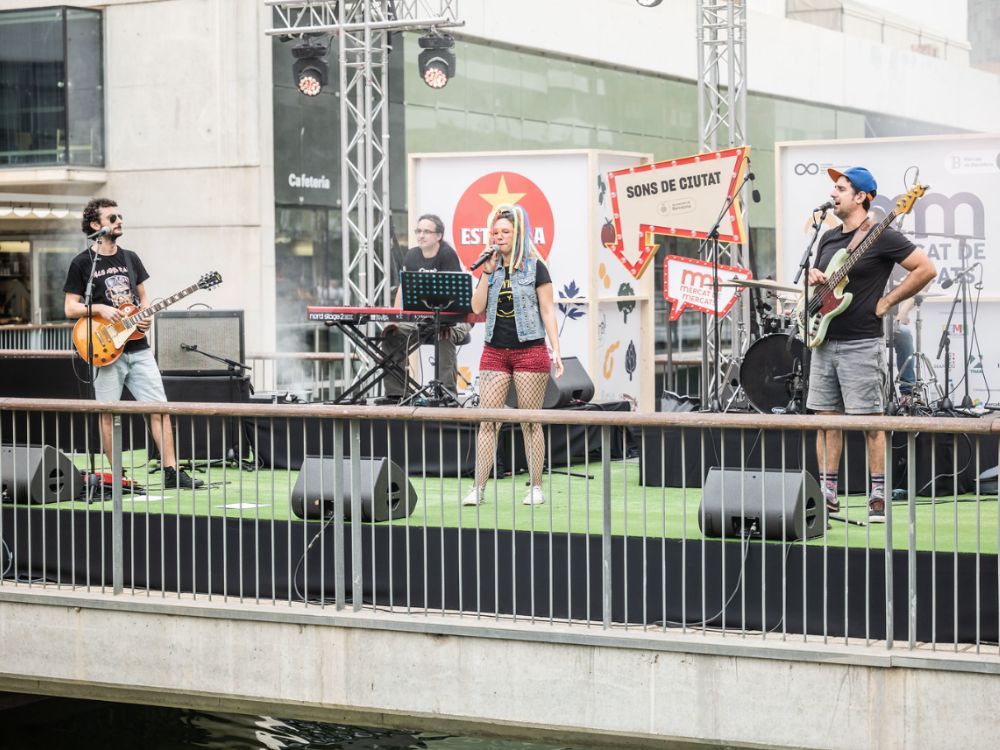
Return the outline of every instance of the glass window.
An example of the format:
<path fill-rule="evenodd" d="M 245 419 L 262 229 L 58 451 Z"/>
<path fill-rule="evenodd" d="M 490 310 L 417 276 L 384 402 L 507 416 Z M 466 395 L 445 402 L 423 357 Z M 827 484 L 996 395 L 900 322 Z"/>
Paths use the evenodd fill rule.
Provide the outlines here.
<path fill-rule="evenodd" d="M 103 166 L 104 117 L 103 110 L 102 15 L 96 11 L 58 7 L 33 10 L 0 12 L 0 166 L 55 165 Z"/>

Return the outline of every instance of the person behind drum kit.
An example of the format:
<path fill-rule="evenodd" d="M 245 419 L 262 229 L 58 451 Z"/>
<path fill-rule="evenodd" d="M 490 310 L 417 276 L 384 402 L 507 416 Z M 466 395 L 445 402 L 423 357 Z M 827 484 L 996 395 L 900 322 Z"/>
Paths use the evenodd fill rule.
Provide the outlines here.
<path fill-rule="evenodd" d="M 851 269 L 845 291 L 853 294 L 853 301 L 841 314 L 831 320 L 824 341 L 812 351 L 807 406 L 818 414 L 882 415 L 886 406 L 887 368 L 882 319 L 891 308 L 914 295 L 936 276 L 936 270 L 927 255 L 894 229 L 888 227 L 870 249 Z M 835 185 L 830 196 L 841 225 L 824 233 L 819 244 L 814 267 L 809 270 L 809 285 L 821 284 L 827 279 L 825 270 L 836 253 L 851 244 L 857 232 L 868 233 L 868 211 L 877 191 L 876 180 L 864 167 L 852 167 L 843 171 L 827 170 Z M 839 512 L 838 475 L 844 437 L 840 430 L 817 430 L 817 457 L 821 475 L 821 488 L 829 512 Z M 867 431 L 866 437 L 870 479 L 868 518 L 871 523 L 885 523 L 885 434 L 881 431 Z M 896 262 L 908 272 L 899 285 L 883 296 L 887 281 Z"/>
<path fill-rule="evenodd" d="M 414 233 L 417 245 L 406 252 L 402 265 L 402 271 L 439 271 L 460 272 L 464 270 L 458 255 L 451 245 L 443 239 L 445 228 L 442 220 L 434 214 L 424 214 L 418 219 Z M 384 378 L 386 402 L 398 402 L 404 393 L 405 385 L 398 373 L 405 370 L 406 353 L 410 350 L 409 340 L 419 334 L 424 342 L 433 343 L 434 332 L 418 323 L 401 322 L 385 326 L 383 330 L 383 350 L 398 369 L 389 370 Z M 452 325 L 441 326 L 439 348 L 441 381 L 448 390 L 455 393 L 457 372 L 456 359 L 456 343 L 463 341 L 470 331 L 471 324 L 460 323 Z M 402 306 L 402 285 L 396 291 L 394 306 L 398 308 Z"/>
<path fill-rule="evenodd" d="M 64 312 L 67 318 L 81 318 L 89 313 L 83 301 L 92 266 L 94 270 L 92 293 L 93 316 L 116 322 L 125 317 L 118 307 L 128 304 L 144 309 L 149 306 L 145 282 L 150 277 L 137 254 L 118 245 L 118 241 L 123 234 L 123 215 L 115 201 L 105 198 L 90 200 L 83 210 L 81 228 L 85 235 L 102 232 L 94 245 L 75 256 L 70 264 L 64 286 Z M 119 401 L 124 387 L 128 387 L 136 401 L 167 402 L 162 378 L 146 337 L 125 343 L 123 354 L 115 361 L 98 369 L 93 382 L 96 401 Z M 160 454 L 165 487 L 195 489 L 205 484 L 178 468 L 170 415 L 150 414 L 149 419 L 152 436 Z M 112 414 L 101 413 L 100 427 L 104 452 L 112 461 Z M 137 328 L 145 333 L 153 322 L 148 319 L 137 323 Z"/>

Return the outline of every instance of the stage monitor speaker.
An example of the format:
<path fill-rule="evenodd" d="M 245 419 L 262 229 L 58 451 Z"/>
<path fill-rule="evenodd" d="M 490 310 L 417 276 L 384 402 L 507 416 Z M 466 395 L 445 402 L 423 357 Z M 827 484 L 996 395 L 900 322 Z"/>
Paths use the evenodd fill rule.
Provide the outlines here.
<path fill-rule="evenodd" d="M 83 488 L 83 477 L 66 455 L 50 445 L 38 446 L 1 445 L 0 450 L 0 498 L 14 502 L 49 503 L 73 500 Z"/>
<path fill-rule="evenodd" d="M 825 532 L 826 522 L 825 505 L 819 485 L 811 474 L 799 471 L 720 469 L 712 467 L 704 484 L 699 523 L 706 537 L 722 537 L 737 538 L 741 536 L 792 541 L 820 536 Z"/>
<path fill-rule="evenodd" d="M 360 459 L 360 477 L 362 522 L 376 522 L 406 517 L 411 513 L 417 502 L 416 492 L 402 469 L 396 464 L 383 457 Z M 336 476 L 337 468 L 333 458 L 307 456 L 304 460 L 291 496 L 291 508 L 298 518 L 329 518 L 333 516 L 336 497 Z M 351 485 L 350 458 L 342 460 L 343 476 L 343 495 L 341 499 L 345 520 L 351 520 Z"/>
<path fill-rule="evenodd" d="M 220 375 L 229 373 L 229 365 L 194 351 L 183 350 L 181 345 L 196 346 L 200 351 L 241 363 L 245 363 L 244 332 L 244 310 L 184 310 L 163 312 L 156 315 L 155 334 L 155 355 L 159 368 L 163 374 L 178 375 Z"/>
<path fill-rule="evenodd" d="M 566 357 L 562 359 L 564 370 L 563 376 L 557 379 L 552 371 L 547 384 L 542 408 L 547 409 L 563 408 L 574 403 L 587 403 L 592 400 L 595 390 L 593 382 L 577 357 Z M 511 383 L 507 398 L 507 406 L 514 408 L 518 406 L 515 386 Z"/>

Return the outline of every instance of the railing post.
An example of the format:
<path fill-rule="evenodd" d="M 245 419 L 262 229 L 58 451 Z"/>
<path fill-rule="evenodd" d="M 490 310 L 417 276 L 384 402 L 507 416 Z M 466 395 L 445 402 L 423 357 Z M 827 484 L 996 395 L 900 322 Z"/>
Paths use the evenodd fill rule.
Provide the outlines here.
<path fill-rule="evenodd" d="M 334 523 L 335 607 L 338 611 L 344 609 L 345 599 L 345 570 L 344 547 L 344 515 L 342 499 L 344 495 L 343 448 L 342 421 L 338 419 L 333 419 L 333 456 L 334 478 Z"/>
<path fill-rule="evenodd" d="M 892 439 L 893 433 L 887 431 L 885 435 L 884 460 L 884 479 L 885 495 L 884 502 L 885 524 L 884 572 L 885 578 L 885 629 L 886 649 L 892 649 L 894 638 L 893 576 L 892 493 L 893 480 L 892 475 Z"/>
<path fill-rule="evenodd" d="M 912 432 L 907 432 L 907 495 L 908 517 L 908 632 L 909 646 L 911 650 L 916 648 L 917 586 L 917 578 L 916 561 L 917 557 L 916 544 L 916 434 Z M 932 451 L 936 438 L 936 434 L 931 433 Z M 932 617 L 937 616 L 932 611 Z"/>
<path fill-rule="evenodd" d="M 604 629 L 609 629 L 611 625 L 612 591 L 612 557 L 611 514 L 611 473 L 610 458 L 612 449 L 611 438 L 611 426 L 602 424 L 601 431 L 602 478 L 602 515 L 603 519 L 602 532 L 602 622 Z"/>
<path fill-rule="evenodd" d="M 112 418 L 112 532 L 112 582 L 114 594 L 121 594 L 123 590 L 123 511 L 122 488 L 122 422 L 120 414 L 114 414 Z"/>
<path fill-rule="evenodd" d="M 360 422 L 356 418 L 349 421 L 350 434 L 351 516 L 352 566 L 352 611 L 360 611 L 362 607 L 363 591 L 362 532 L 360 439 Z"/>

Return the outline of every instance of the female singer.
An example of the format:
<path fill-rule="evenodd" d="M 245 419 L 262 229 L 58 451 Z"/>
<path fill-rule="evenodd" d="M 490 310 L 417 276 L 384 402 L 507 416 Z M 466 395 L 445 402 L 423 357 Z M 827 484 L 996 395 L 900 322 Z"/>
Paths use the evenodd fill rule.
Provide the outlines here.
<path fill-rule="evenodd" d="M 551 277 L 532 242 L 530 225 L 525 211 L 521 206 L 501 205 L 489 217 L 491 248 L 472 298 L 472 310 L 478 314 L 485 311 L 485 344 L 480 363 L 480 407 L 492 409 L 503 408 L 512 381 L 516 392 L 519 409 L 541 409 L 551 368 L 557 378 L 563 374 Z M 479 428 L 475 484 L 463 501 L 463 505 L 477 505 L 483 502 L 485 486 L 493 467 L 499 423 L 482 422 Z M 544 500 L 541 484 L 545 446 L 542 425 L 524 422 L 522 428 L 532 487 L 522 502 L 527 505 L 542 504 Z M 551 347 L 551 358 L 545 343 L 546 333 Z"/>

